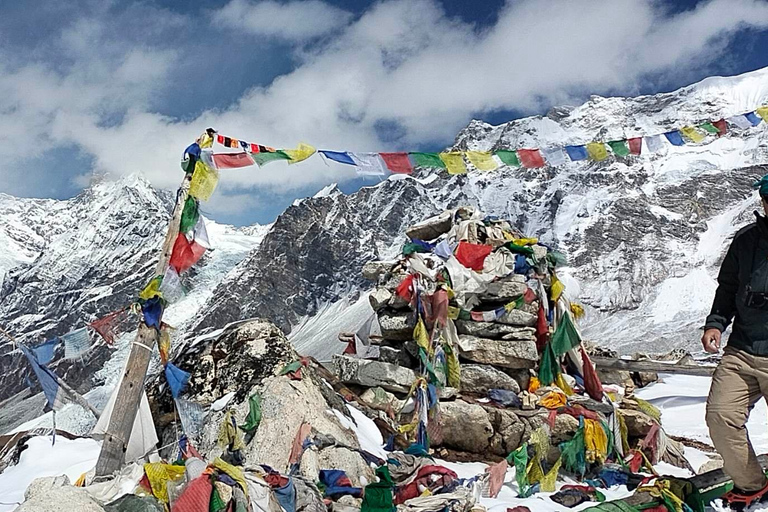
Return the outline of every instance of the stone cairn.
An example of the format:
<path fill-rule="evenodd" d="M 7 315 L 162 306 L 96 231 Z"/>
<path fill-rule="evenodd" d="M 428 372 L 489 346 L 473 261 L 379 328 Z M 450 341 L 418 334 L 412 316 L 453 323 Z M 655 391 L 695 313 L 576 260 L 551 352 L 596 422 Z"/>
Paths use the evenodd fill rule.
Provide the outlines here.
<path fill-rule="evenodd" d="M 424 353 L 415 334 L 420 317 L 416 313 L 418 299 L 439 310 L 431 299 L 439 288 L 451 288 L 447 314 L 456 331 L 442 328 L 440 342 L 451 344 L 461 368 L 458 386 L 437 369 L 439 405 L 438 427 L 430 429 L 431 448 L 443 457 L 469 451 L 491 460 L 506 456 L 529 440 L 530 434 L 544 425 L 549 436 L 550 462 L 559 458 L 558 444 L 571 439 L 579 428 L 580 418 L 573 410 L 584 410 L 607 425 L 623 426 L 623 448 L 639 448 L 653 463 L 661 459 L 685 467 L 681 445 L 663 435 L 657 409 L 632 396 L 633 384 L 626 371 L 604 374 L 605 391 L 614 390 L 599 401 L 588 397 L 581 383 L 563 371 L 558 385 L 543 386 L 537 379 L 543 344 L 552 339 L 556 329 L 551 319 L 541 326 L 541 300 L 552 310 L 566 305 L 573 320 L 584 310 L 564 299 L 552 301 L 552 290 L 562 286 L 553 269 L 565 262 L 562 256 L 533 239 L 525 238 L 506 221 L 485 217 L 470 206 L 444 212 L 408 228 L 403 254 L 394 261 L 371 261 L 363 267 L 363 276 L 376 284 L 368 299 L 376 314 L 356 333 L 340 333 L 339 340 L 348 344 L 345 354 L 334 356 L 332 367 L 339 379 L 376 410 L 404 426 L 412 422 L 414 414 L 414 384 L 425 371 Z M 567 403 L 555 408 L 543 398 L 562 391 L 561 387 L 568 387 Z M 479 245 L 488 247 L 484 261 L 472 260 L 475 254 L 463 250 L 468 247 L 476 252 Z M 440 313 L 433 311 L 426 330 L 431 330 Z M 568 354 L 557 362 L 562 371 L 568 369 Z M 376 319 L 381 333 L 372 334 Z M 589 343 L 589 353 L 602 350 Z M 418 284 L 407 286 L 414 273 Z M 616 433 L 615 442 L 622 443 L 622 434 Z"/>

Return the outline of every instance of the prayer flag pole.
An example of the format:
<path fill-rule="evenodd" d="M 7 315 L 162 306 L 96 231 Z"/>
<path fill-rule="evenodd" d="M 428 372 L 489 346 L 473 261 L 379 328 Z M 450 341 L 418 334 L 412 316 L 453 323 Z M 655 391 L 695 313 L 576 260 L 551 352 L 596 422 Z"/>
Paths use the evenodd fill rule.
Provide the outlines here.
<path fill-rule="evenodd" d="M 96 476 L 109 475 L 120 469 L 124 462 L 126 449 L 133 427 L 144 388 L 144 383 L 152 351 L 159 338 L 159 333 L 157 329 L 147 326 L 142 318 L 139 324 L 136 338 L 133 342 L 128 360 L 124 369 L 123 378 L 120 385 L 96 467 Z M 192 174 L 187 172 L 178 191 L 172 217 L 155 271 L 155 276 L 164 275 L 169 263 L 174 243 L 178 235 L 182 211 L 190 189 Z"/>

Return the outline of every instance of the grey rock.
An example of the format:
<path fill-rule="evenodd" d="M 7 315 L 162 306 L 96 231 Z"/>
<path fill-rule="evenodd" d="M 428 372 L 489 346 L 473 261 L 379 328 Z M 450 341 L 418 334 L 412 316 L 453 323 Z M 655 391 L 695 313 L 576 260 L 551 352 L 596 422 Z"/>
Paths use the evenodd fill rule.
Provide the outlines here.
<path fill-rule="evenodd" d="M 383 362 L 405 367 L 411 367 L 415 362 L 410 353 L 404 348 L 398 348 L 387 346 L 379 346 L 379 360 Z"/>
<path fill-rule="evenodd" d="M 459 356 L 474 362 L 494 365 L 509 368 L 533 368 L 539 359 L 534 340 L 523 341 L 515 340 L 492 340 L 466 335 L 459 335 Z"/>
<path fill-rule="evenodd" d="M 502 389 L 511 390 L 517 393 L 521 392 L 517 381 L 505 373 L 489 365 L 466 364 L 461 366 L 461 382 L 460 389 L 462 393 L 472 393 L 484 395 L 491 389 Z"/>
<path fill-rule="evenodd" d="M 537 315 L 520 309 L 514 309 L 508 312 L 507 312 L 501 317 L 496 320 L 496 322 L 512 325 L 521 326 L 535 326 L 537 319 Z"/>
<path fill-rule="evenodd" d="M 556 444 L 570 440 L 578 429 L 579 427 L 579 421 L 571 415 L 565 414 L 558 414 L 555 420 L 554 427 L 551 432 L 551 443 Z"/>
<path fill-rule="evenodd" d="M 457 320 L 456 325 L 458 333 L 486 338 L 500 338 L 504 336 L 509 336 L 513 339 L 528 339 L 535 340 L 535 330 L 528 327 L 521 327 L 491 322 L 477 322 L 469 320 Z"/>
<path fill-rule="evenodd" d="M 613 407 L 609 404 L 597 401 L 587 396 L 574 395 L 569 398 L 569 402 L 573 404 L 578 404 L 589 410 L 607 415 L 613 413 Z"/>
<path fill-rule="evenodd" d="M 486 301 L 509 301 L 517 298 L 524 294 L 527 288 L 525 278 L 521 275 L 513 274 L 509 276 L 492 282 L 487 287 L 484 293 L 480 294 L 480 299 Z"/>
<path fill-rule="evenodd" d="M 526 424 L 513 412 L 508 410 L 489 407 L 484 407 L 489 416 L 490 421 L 494 430 L 494 437 L 491 442 L 491 448 L 496 455 L 506 455 L 519 447 L 522 443 L 526 429 Z"/>
<path fill-rule="evenodd" d="M 379 386 L 387 390 L 395 392 L 407 392 L 416 378 L 413 370 L 392 364 L 376 361 L 360 359 L 347 356 L 336 355 L 334 359 L 337 375 L 342 382 L 370 387 Z"/>
<path fill-rule="evenodd" d="M 484 408 L 478 405 L 466 403 L 460 399 L 453 402 L 440 403 L 441 426 L 443 437 L 443 445 L 454 449 L 476 453 L 484 453 L 488 448 L 494 433 L 488 414 Z"/>
<path fill-rule="evenodd" d="M 380 310 L 378 317 L 379 323 L 381 330 L 381 334 L 384 339 L 396 341 L 406 341 L 412 339 L 414 326 L 413 315 L 409 312 L 393 312 L 389 310 Z"/>
<path fill-rule="evenodd" d="M 50 477 L 38 478 L 32 481 L 25 491 L 25 501 L 15 510 L 19 512 L 59 512 L 63 510 L 73 510 L 85 512 L 104 512 L 104 508 L 82 488 L 72 486 L 66 476 Z"/>
<path fill-rule="evenodd" d="M 382 287 L 378 287 L 372 291 L 369 296 L 369 302 L 374 311 L 377 311 L 389 304 L 390 300 L 392 299 L 393 295 L 388 289 Z"/>
<path fill-rule="evenodd" d="M 411 226 L 406 229 L 406 235 L 411 239 L 419 239 L 425 241 L 430 241 L 449 231 L 452 226 L 452 211 L 446 211 Z"/>
<path fill-rule="evenodd" d="M 369 261 L 364 264 L 362 268 L 362 273 L 363 277 L 371 281 L 377 282 L 381 276 L 385 275 L 390 272 L 393 267 L 396 263 L 395 261 L 379 261 L 375 260 L 373 261 Z"/>
<path fill-rule="evenodd" d="M 654 420 L 652 418 L 641 411 L 629 409 L 621 409 L 621 413 L 626 423 L 628 436 L 633 437 L 644 437 L 654 424 Z"/>

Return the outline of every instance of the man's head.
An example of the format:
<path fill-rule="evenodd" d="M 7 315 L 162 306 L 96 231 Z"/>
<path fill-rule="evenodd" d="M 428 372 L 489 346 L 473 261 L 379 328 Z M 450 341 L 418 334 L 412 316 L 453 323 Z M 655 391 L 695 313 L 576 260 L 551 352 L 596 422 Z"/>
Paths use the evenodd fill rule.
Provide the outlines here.
<path fill-rule="evenodd" d="M 768 175 L 765 175 L 759 180 L 753 183 L 753 188 L 758 190 L 761 198 L 761 203 L 763 207 L 765 215 L 768 216 Z"/>

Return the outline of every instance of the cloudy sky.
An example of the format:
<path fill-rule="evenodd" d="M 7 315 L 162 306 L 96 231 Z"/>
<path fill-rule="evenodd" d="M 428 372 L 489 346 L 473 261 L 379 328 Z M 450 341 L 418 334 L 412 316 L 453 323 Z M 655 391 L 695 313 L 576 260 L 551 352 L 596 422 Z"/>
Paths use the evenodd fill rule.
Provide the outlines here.
<path fill-rule="evenodd" d="M 714 74 L 737 74 L 768 65 L 768 0 L 381 0 L 373 2 L 362 0 L 113 0 L 23 0 L 3 3 L 0 34 L 0 191 L 21 196 L 67 198 L 84 188 L 95 173 L 117 176 L 140 171 L 158 187 L 175 188 L 182 177 L 178 163 L 182 149 L 208 126 L 244 139 L 276 147 L 293 147 L 302 140 L 323 148 L 357 151 L 398 150 L 439 150 L 451 144 L 456 133 L 473 117 L 495 123 L 547 111 L 552 104 L 578 104 L 591 94 L 632 95 L 671 90 Z M 219 190 L 205 209 L 214 219 L 241 224 L 271 221 L 293 198 L 311 195 L 328 183 L 339 182 L 346 192 L 364 184 L 349 167 L 327 166 L 318 157 L 298 165 L 271 164 L 267 167 L 224 172 Z"/>

